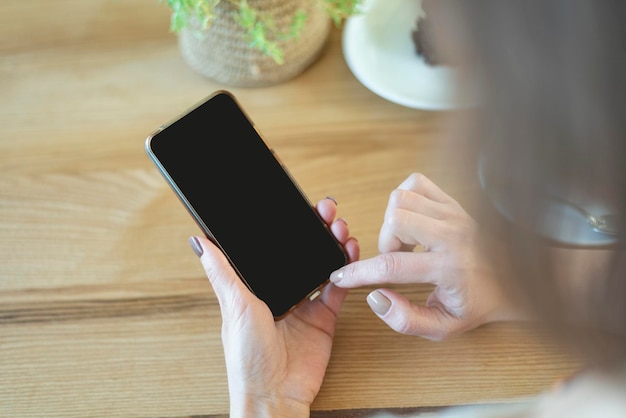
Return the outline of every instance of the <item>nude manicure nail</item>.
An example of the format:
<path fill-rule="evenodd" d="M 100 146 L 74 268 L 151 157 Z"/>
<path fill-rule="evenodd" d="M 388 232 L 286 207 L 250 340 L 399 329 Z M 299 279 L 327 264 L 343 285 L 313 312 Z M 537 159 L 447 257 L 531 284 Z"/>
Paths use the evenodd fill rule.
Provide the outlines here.
<path fill-rule="evenodd" d="M 332 272 L 330 276 L 330 281 L 334 283 L 336 283 L 340 281 L 343 277 L 343 271 L 339 270 L 339 271 Z"/>
<path fill-rule="evenodd" d="M 391 301 L 378 290 L 371 292 L 367 297 L 367 301 L 370 307 L 376 314 L 381 315 L 385 315 L 389 310 L 391 306 Z"/>
<path fill-rule="evenodd" d="M 336 206 L 337 205 L 338 205 L 337 201 L 334 197 L 330 196 L 327 196 L 326 199 L 328 199 L 334 202 Z"/>
<path fill-rule="evenodd" d="M 197 237 L 193 236 L 189 238 L 189 243 L 191 247 L 195 254 L 199 257 L 201 257 L 203 253 L 203 249 Z"/>

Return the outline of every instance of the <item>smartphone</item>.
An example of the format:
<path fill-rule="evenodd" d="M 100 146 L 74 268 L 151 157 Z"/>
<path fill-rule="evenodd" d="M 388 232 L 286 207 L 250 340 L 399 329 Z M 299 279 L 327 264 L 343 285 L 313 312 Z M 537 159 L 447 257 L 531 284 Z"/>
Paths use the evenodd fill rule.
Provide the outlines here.
<path fill-rule="evenodd" d="M 219 247 L 241 279 L 256 296 L 266 303 L 276 320 L 282 319 L 299 304 L 320 294 L 322 287 L 328 283 L 330 273 L 346 264 L 347 256 L 341 244 L 336 240 L 307 197 L 264 139 L 232 93 L 220 89 L 172 121 L 160 127 L 146 139 L 145 146 L 147 153 L 205 235 Z"/>

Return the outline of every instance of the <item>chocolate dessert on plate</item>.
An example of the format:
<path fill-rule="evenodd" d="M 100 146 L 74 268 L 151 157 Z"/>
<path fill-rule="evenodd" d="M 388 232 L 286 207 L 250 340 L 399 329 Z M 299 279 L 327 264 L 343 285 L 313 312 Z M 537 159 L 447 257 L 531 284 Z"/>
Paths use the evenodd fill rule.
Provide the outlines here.
<path fill-rule="evenodd" d="M 415 51 L 418 56 L 422 57 L 425 63 L 431 66 L 435 66 L 446 65 L 433 46 L 432 34 L 433 26 L 432 19 L 429 19 L 428 14 L 428 5 L 431 0 L 421 0 L 421 12 L 416 19 L 415 26 L 411 33 L 412 40 L 415 46 Z"/>

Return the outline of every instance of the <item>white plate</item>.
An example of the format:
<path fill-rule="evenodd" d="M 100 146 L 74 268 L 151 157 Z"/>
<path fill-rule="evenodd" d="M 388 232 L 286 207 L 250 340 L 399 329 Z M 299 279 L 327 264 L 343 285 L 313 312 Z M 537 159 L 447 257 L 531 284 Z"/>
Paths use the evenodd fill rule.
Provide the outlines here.
<path fill-rule="evenodd" d="M 422 13 L 419 0 L 371 0 L 366 2 L 362 13 L 348 18 L 343 29 L 343 51 L 346 62 L 357 79 L 374 93 L 392 102 L 412 108 L 432 110 L 443 110 L 471 106 L 477 101 L 471 97 L 459 98 L 455 86 L 455 70 L 444 66 L 430 66 L 416 53 L 412 35 L 418 16 Z"/>
<path fill-rule="evenodd" d="M 608 246 L 616 244 L 620 241 L 617 236 L 607 234 L 594 230 L 590 222 L 587 214 L 602 215 L 613 213 L 607 205 L 585 199 L 575 205 L 555 196 L 546 195 L 540 196 L 535 196 L 533 223 L 534 232 L 552 241 L 569 246 L 588 247 Z M 495 181 L 488 179 L 486 173 L 484 155 L 480 160 L 478 166 L 478 175 L 481 186 L 497 211 L 512 223 L 516 222 L 515 215 L 518 208 L 519 202 L 511 192 L 511 186 L 500 178 Z"/>

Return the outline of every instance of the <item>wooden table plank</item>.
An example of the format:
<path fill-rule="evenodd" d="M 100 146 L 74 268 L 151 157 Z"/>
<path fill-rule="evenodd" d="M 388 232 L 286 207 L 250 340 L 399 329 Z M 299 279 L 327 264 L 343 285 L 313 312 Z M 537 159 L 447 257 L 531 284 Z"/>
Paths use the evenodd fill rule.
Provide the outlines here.
<path fill-rule="evenodd" d="M 186 239 L 198 230 L 143 152 L 143 140 L 152 130 L 221 86 L 194 73 L 182 61 L 173 35 L 168 33 L 169 9 L 153 0 L 60 0 L 55 2 L 6 0 L 0 3 L 0 375 L 0 416 L 167 416 L 220 415 L 228 412 L 228 396 L 221 343 L 219 310 L 213 293 Z M 363 87 L 348 70 L 341 52 L 341 31 L 334 29 L 326 53 L 306 73 L 284 84 L 261 89 L 232 89 L 313 202 L 331 194 L 339 200 L 339 211 L 361 243 L 363 258 L 377 254 L 377 235 L 390 191 L 412 171 L 421 170 L 462 201 L 473 192 L 454 180 L 454 166 L 439 155 L 440 127 L 447 114 L 405 108 L 382 99 Z M 364 300 L 369 288 L 351 292 L 341 313 L 333 355 L 322 390 L 313 407 L 317 411 L 362 411 L 366 408 L 425 408 L 456 404 L 509 401 L 537 393 L 577 368 L 576 360 L 562 352 L 534 329 L 514 324 L 491 325 L 448 342 L 438 343 L 394 334 L 371 313 Z M 416 301 L 425 300 L 429 286 L 410 286 L 403 291 Z"/>

